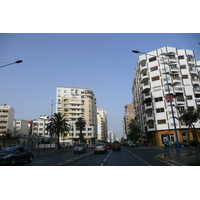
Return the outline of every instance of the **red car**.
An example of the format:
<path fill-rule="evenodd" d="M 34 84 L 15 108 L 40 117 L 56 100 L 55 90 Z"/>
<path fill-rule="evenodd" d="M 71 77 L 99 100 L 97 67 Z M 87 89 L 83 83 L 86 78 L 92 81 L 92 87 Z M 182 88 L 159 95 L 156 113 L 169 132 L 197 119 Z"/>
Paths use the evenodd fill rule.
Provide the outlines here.
<path fill-rule="evenodd" d="M 120 143 L 114 143 L 112 146 L 113 151 L 116 150 L 117 150 L 121 151 L 121 147 Z"/>
<path fill-rule="evenodd" d="M 106 143 L 106 147 L 107 149 L 111 149 L 112 148 L 112 144 L 108 143 Z"/>

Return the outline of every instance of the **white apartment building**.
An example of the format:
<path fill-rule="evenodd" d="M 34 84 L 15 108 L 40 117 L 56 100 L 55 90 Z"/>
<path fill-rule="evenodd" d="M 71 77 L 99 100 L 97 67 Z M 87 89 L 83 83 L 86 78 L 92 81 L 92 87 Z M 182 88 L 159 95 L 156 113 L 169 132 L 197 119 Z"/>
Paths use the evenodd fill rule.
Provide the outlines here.
<path fill-rule="evenodd" d="M 200 107 L 200 102 L 195 99 L 200 97 L 200 82 L 198 74 L 200 70 L 200 63 L 196 61 L 194 51 L 186 49 L 178 49 L 174 47 L 164 47 L 139 56 L 133 80 L 132 89 L 133 99 L 135 106 L 135 112 L 137 124 L 141 129 L 142 136 L 146 137 L 149 143 L 163 146 L 163 139 L 170 139 L 176 142 L 176 136 L 175 127 L 176 126 L 177 133 L 179 141 L 185 141 L 188 137 L 193 138 L 188 131 L 188 127 L 181 123 L 178 119 L 180 116 L 180 111 L 187 108 L 196 108 Z M 170 97 L 171 97 L 175 119 L 175 126 L 174 125 L 172 115 L 172 109 L 171 109 L 169 97 Z M 198 122 L 194 124 L 198 130 L 200 127 L 200 123 Z M 169 84 L 170 92 L 170 96 L 168 90 L 168 86 Z M 169 81 L 167 86 L 167 79 Z"/>
<path fill-rule="evenodd" d="M 49 120 L 48 116 L 44 115 L 41 115 L 39 119 L 40 120 L 33 120 L 32 125 L 32 135 L 42 136 L 45 137 L 49 137 L 50 133 L 46 130 L 47 125 L 49 124 Z"/>
<path fill-rule="evenodd" d="M 86 141 L 88 145 L 90 145 L 94 143 L 95 139 L 97 139 L 97 114 L 96 99 L 94 94 L 93 91 L 86 89 L 77 88 L 73 88 L 57 87 L 56 92 L 56 112 L 59 113 L 59 112 L 66 116 L 65 117 L 65 118 L 68 124 L 70 125 L 71 129 L 68 135 L 67 136 L 62 138 L 63 142 L 65 140 L 70 140 L 71 143 L 77 142 L 79 141 L 79 137 L 80 131 L 76 129 L 75 123 L 78 118 L 81 117 L 86 121 L 86 125 L 83 131 L 84 138 Z"/>
<path fill-rule="evenodd" d="M 98 133 L 98 139 L 100 140 L 107 141 L 107 131 L 108 133 L 107 126 L 107 112 L 102 108 L 97 108 L 97 115 L 98 129 L 97 127 Z"/>
<path fill-rule="evenodd" d="M 15 132 L 14 130 L 15 135 L 21 134 L 28 135 L 30 134 L 30 122 L 26 120 L 14 120 L 14 126 Z"/>
<path fill-rule="evenodd" d="M 116 142 L 116 134 L 112 131 L 108 131 L 108 140 L 107 138 L 108 142 L 113 143 L 115 140 Z"/>
<path fill-rule="evenodd" d="M 7 131 L 8 130 L 10 130 L 12 133 L 12 137 L 14 134 L 14 125 L 13 127 L 14 115 L 15 111 L 13 107 L 11 106 L 7 106 L 6 104 L 4 105 L 0 105 L 0 136 L 4 135 Z"/>

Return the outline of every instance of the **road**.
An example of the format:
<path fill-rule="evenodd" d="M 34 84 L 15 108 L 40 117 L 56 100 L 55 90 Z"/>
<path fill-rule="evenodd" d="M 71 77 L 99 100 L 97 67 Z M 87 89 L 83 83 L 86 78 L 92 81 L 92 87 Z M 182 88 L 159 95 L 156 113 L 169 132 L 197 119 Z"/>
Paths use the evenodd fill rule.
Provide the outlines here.
<path fill-rule="evenodd" d="M 153 157 L 163 152 L 161 149 L 148 148 L 136 148 L 124 147 L 123 145 L 121 151 L 114 151 L 110 149 L 108 150 L 106 154 L 94 154 L 92 149 L 88 149 L 86 153 L 76 154 L 73 153 L 73 151 L 66 151 L 54 154 L 36 157 L 34 158 L 32 163 L 22 162 L 24 163 L 18 163 L 17 166 L 168 166 L 167 164 L 160 161 L 156 159 Z"/>

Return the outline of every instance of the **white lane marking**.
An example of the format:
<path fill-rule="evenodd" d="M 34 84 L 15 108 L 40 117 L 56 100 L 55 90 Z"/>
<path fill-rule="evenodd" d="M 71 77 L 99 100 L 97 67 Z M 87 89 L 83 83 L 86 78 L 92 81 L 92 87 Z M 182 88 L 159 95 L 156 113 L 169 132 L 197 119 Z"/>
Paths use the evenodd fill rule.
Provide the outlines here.
<path fill-rule="evenodd" d="M 61 162 L 53 165 L 51 166 L 60 166 L 71 162 L 79 159 L 83 157 L 85 157 L 93 153 L 94 152 L 90 152 L 76 157 L 74 157 L 72 158 Z"/>
<path fill-rule="evenodd" d="M 109 156 L 111 155 L 112 151 L 106 156 L 106 157 L 103 161 L 103 163 L 99 166 L 103 166 Z"/>
<path fill-rule="evenodd" d="M 153 166 L 141 158 L 134 154 L 130 151 L 126 149 L 128 152 L 132 154 L 132 155 L 140 160 L 146 164 L 150 166 Z"/>

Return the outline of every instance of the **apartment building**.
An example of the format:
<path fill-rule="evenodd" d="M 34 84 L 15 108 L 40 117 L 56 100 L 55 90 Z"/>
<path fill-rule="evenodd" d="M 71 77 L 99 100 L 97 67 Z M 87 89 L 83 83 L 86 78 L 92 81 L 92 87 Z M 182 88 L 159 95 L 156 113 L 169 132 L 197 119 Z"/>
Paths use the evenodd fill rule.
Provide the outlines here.
<path fill-rule="evenodd" d="M 15 135 L 21 134 L 28 135 L 30 134 L 30 122 L 26 120 L 14 120 L 14 128 L 15 132 L 14 130 Z"/>
<path fill-rule="evenodd" d="M 32 122 L 32 135 L 42 136 L 45 137 L 49 137 L 50 135 L 50 134 L 46 129 L 47 125 L 49 124 L 49 120 L 48 116 L 44 115 L 43 116 L 42 114 L 38 120 L 34 119 Z"/>
<path fill-rule="evenodd" d="M 131 104 L 126 104 L 124 107 L 124 112 L 125 110 L 124 117 L 124 121 L 123 119 L 124 123 L 124 127 L 123 125 L 124 129 L 124 134 L 127 136 L 129 132 L 129 126 L 128 126 L 132 119 L 135 119 L 134 107 L 133 103 Z"/>
<path fill-rule="evenodd" d="M 108 130 L 107 129 L 107 112 L 102 108 L 97 108 L 97 117 L 98 129 L 97 127 L 98 133 L 98 139 L 100 140 L 107 141 L 107 136 L 108 138 L 107 134 Z"/>
<path fill-rule="evenodd" d="M 81 117 L 86 121 L 86 125 L 83 131 L 84 138 L 86 141 L 88 145 L 92 145 L 97 137 L 97 114 L 96 99 L 94 94 L 93 91 L 86 89 L 77 88 L 73 88 L 57 87 L 56 92 L 56 112 L 59 113 L 59 112 L 65 115 L 65 119 L 69 125 L 70 125 L 71 129 L 69 133 L 66 137 L 60 138 L 64 141 L 65 140 L 70 140 L 71 143 L 78 142 L 79 140 L 79 135 L 80 131 L 76 129 L 75 123 L 78 118 Z"/>
<path fill-rule="evenodd" d="M 132 91 L 134 104 L 134 108 L 138 126 L 140 126 L 142 136 L 146 137 L 149 143 L 162 146 L 164 139 L 176 141 L 176 134 L 178 137 L 179 141 L 186 141 L 189 136 L 192 140 L 192 136 L 188 132 L 188 128 L 184 123 L 179 121 L 180 114 L 181 110 L 189 108 L 196 108 L 200 107 L 200 102 L 196 100 L 200 97 L 200 81 L 199 79 L 200 63 L 195 60 L 195 55 L 193 50 L 183 49 L 178 49 L 174 47 L 164 47 L 139 56 L 134 75 L 132 87 Z M 194 124 L 198 130 L 200 127 L 199 122 Z M 173 120 L 173 115 L 172 110 L 174 113 L 175 124 Z M 170 99 L 172 99 L 172 107 L 170 104 Z"/>
<path fill-rule="evenodd" d="M 11 106 L 7 106 L 6 104 L 4 105 L 0 105 L 0 136 L 4 135 L 5 133 L 6 135 L 7 130 L 10 130 L 12 134 L 13 137 L 14 133 L 14 125 L 13 127 L 14 115 L 15 111 L 13 107 Z"/>

